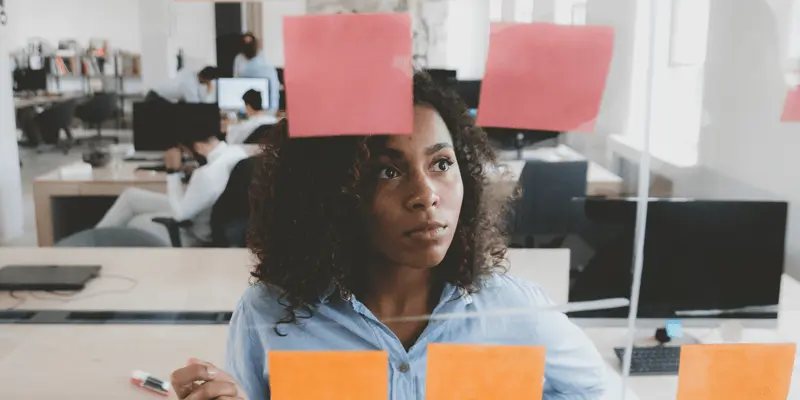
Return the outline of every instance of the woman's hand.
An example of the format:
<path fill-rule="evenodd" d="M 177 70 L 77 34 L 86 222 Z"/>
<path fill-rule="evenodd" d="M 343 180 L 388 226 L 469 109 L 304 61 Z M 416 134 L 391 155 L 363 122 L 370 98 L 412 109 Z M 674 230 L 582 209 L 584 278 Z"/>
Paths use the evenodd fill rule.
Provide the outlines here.
<path fill-rule="evenodd" d="M 190 359 L 186 366 L 173 372 L 171 378 L 171 384 L 179 399 L 184 400 L 247 400 L 246 394 L 236 382 L 234 378 L 212 364 L 207 362 L 195 359 Z"/>

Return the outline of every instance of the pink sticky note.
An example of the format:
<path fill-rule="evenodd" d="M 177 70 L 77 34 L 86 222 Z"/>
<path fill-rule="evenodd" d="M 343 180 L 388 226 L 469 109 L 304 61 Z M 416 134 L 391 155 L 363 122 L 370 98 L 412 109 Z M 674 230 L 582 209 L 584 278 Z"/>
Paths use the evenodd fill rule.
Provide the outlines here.
<path fill-rule="evenodd" d="M 285 72 L 284 78 L 287 97 L 287 116 L 290 123 L 290 136 L 297 137 L 376 134 L 409 134 L 413 129 L 413 100 L 411 22 L 408 14 L 339 14 L 326 15 L 293 16 L 284 18 Z"/>
<path fill-rule="evenodd" d="M 612 27 L 586 26 L 562 26 L 539 23 L 492 23 L 490 43 L 485 75 L 482 84 L 477 122 L 481 126 L 526 129 L 593 132 L 602 99 L 613 51 L 614 32 Z"/>
<path fill-rule="evenodd" d="M 800 122 L 800 86 L 798 86 L 788 92 L 787 95 L 783 112 L 781 120 L 783 122 Z"/>

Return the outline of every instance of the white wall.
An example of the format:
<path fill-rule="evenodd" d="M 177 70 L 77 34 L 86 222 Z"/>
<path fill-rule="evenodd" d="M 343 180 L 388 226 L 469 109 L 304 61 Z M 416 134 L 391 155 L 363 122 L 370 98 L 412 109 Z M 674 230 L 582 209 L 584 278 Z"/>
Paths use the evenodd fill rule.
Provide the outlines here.
<path fill-rule="evenodd" d="M 70 38 L 85 44 L 92 38 L 107 38 L 112 47 L 135 52 L 140 52 L 139 17 L 139 0 L 17 0 L 7 4 L 8 14 L 16 17 L 9 22 L 10 47 L 14 48 L 25 45 L 30 37 L 41 37 L 56 46 L 59 40 Z"/>
<path fill-rule="evenodd" d="M 262 3 L 263 17 L 263 31 L 264 37 L 262 40 L 263 51 L 268 60 L 275 65 L 280 66 L 284 66 L 283 27 L 283 16 L 302 15 L 306 13 L 306 0 L 284 0 L 282 1 L 267 1 Z"/>
<path fill-rule="evenodd" d="M 632 83 L 634 75 L 633 69 L 636 33 L 637 0 L 592 0 L 587 3 L 587 25 L 613 26 L 615 35 L 613 55 L 606 83 L 606 87 L 595 127 L 595 133 L 591 134 L 579 133 L 568 133 L 565 140 L 570 145 L 594 161 L 602 163 L 605 159 L 606 149 L 606 139 L 608 134 L 623 132 L 626 128 L 630 112 Z"/>
<path fill-rule="evenodd" d="M 8 57 L 0 57 L 0 171 L 4 171 L 0 176 L 0 243 L 9 240 L 22 234 L 23 228 L 22 188 L 20 178 L 17 138 L 15 124 L 15 112 L 13 104 L 11 78 L 10 61 Z M 16 23 L 18 16 L 12 7 L 25 0 L 6 0 L 5 4 L 7 10 L 9 25 L 5 26 L 0 25 L 0 54 L 5 54 L 9 51 L 11 23 Z"/>
<path fill-rule="evenodd" d="M 176 48 L 183 49 L 187 66 L 199 68 L 208 65 L 216 65 L 216 39 L 214 2 L 178 2 L 172 1 L 172 8 L 174 19 L 173 35 Z"/>
<path fill-rule="evenodd" d="M 796 276 L 800 276 L 800 163 L 800 124 L 780 123 L 780 116 L 787 87 L 782 76 L 782 42 L 777 39 L 788 32 L 790 13 L 781 8 L 773 8 L 761 0 L 740 1 L 712 0 L 710 28 L 704 94 L 704 105 L 710 117 L 710 124 L 703 129 L 700 136 L 699 161 L 702 166 L 725 176 L 736 179 L 768 193 L 773 199 L 790 201 L 790 212 L 787 266 Z"/>
<path fill-rule="evenodd" d="M 488 52 L 490 28 L 490 9 L 488 0 L 449 0 L 449 13 L 447 21 L 448 38 L 447 43 L 447 68 L 458 70 L 458 79 L 482 79 L 485 69 L 485 63 Z"/>

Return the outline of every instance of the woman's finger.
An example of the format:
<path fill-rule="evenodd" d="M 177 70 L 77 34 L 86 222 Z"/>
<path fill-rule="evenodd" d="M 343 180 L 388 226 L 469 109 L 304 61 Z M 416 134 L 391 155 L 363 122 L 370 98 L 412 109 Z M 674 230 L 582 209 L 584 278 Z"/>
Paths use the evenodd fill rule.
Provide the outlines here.
<path fill-rule="evenodd" d="M 194 383 L 198 381 L 209 381 L 215 379 L 217 372 L 216 368 L 211 368 L 201 364 L 190 364 L 173 372 L 170 380 L 173 388 L 180 399 L 185 399 L 193 390 L 195 386 Z"/>
<path fill-rule="evenodd" d="M 234 399 L 238 397 L 238 389 L 235 383 L 227 381 L 210 381 L 202 384 L 194 389 L 184 400 L 209 400 L 218 399 L 222 397 L 230 397 Z"/>

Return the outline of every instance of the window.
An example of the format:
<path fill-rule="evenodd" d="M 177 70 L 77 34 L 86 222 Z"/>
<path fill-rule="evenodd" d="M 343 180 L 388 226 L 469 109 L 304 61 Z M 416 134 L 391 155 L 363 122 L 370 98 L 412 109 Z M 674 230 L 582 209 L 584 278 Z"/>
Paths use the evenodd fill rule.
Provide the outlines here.
<path fill-rule="evenodd" d="M 571 19 L 572 25 L 586 25 L 586 15 L 587 11 L 586 6 L 586 2 L 573 4 L 572 11 L 572 17 Z"/>
<path fill-rule="evenodd" d="M 705 56 L 707 45 L 709 13 L 709 0 L 677 0 L 672 6 L 669 2 L 651 2 L 658 16 L 671 14 L 671 18 L 657 18 L 654 26 L 650 26 L 650 17 L 646 6 L 637 11 L 636 43 L 634 53 L 634 70 L 631 88 L 628 129 L 625 134 L 626 142 L 633 146 L 641 148 L 644 126 L 641 119 L 645 113 L 647 101 L 653 104 L 649 127 L 651 150 L 654 157 L 673 165 L 688 166 L 697 164 L 697 151 L 703 115 L 703 84 Z M 651 47 L 654 55 L 650 78 L 645 73 Z M 647 86 L 648 79 L 653 79 L 651 98 L 645 98 L 643 89 Z M 648 41 L 650 28 L 654 30 L 654 42 Z"/>
<path fill-rule="evenodd" d="M 706 48 L 708 33 L 708 26 L 710 7 L 709 0 L 674 0 L 672 12 L 672 23 L 670 46 L 670 63 L 675 66 L 702 65 L 705 60 Z"/>
<path fill-rule="evenodd" d="M 533 18 L 534 4 L 534 0 L 515 0 L 514 19 L 516 22 L 527 23 L 532 22 Z"/>
<path fill-rule="evenodd" d="M 502 10 L 503 0 L 489 0 L 489 16 L 491 22 L 502 22 Z"/>

